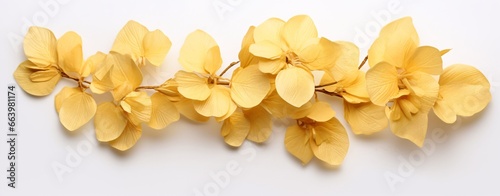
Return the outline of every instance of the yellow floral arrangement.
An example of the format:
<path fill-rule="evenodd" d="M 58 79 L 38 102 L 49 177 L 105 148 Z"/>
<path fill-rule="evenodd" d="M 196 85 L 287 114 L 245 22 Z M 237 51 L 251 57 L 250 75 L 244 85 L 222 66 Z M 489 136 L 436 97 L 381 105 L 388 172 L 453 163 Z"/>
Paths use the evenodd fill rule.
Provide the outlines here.
<path fill-rule="evenodd" d="M 222 124 L 221 135 L 228 145 L 238 147 L 247 139 L 259 143 L 266 141 L 271 134 L 273 118 L 288 118 L 297 121 L 287 128 L 284 141 L 287 150 L 305 165 L 314 157 L 330 165 L 341 165 L 348 151 L 349 144 L 348 134 L 329 104 L 318 99 L 318 92 L 342 99 L 344 110 L 344 117 L 354 134 L 370 135 L 389 127 L 396 136 L 406 139 L 421 147 L 426 136 L 428 120 L 428 114 L 431 109 L 445 123 L 454 123 L 458 116 L 471 116 L 483 110 L 491 100 L 490 84 L 483 74 L 472 66 L 460 64 L 451 65 L 443 69 L 442 58 L 449 50 L 440 50 L 431 46 L 421 46 L 418 35 L 410 17 L 401 18 L 386 25 L 368 51 L 368 54 L 360 64 L 360 51 L 352 42 L 334 41 L 319 36 L 312 18 L 305 15 L 297 15 L 286 21 L 276 18 L 270 18 L 259 25 L 250 27 L 243 39 L 237 62 L 230 63 L 228 67 L 221 71 L 222 60 L 219 47 L 214 39 L 203 31 L 197 30 L 188 35 L 180 51 L 178 59 L 184 70 L 178 71 L 174 77 L 156 86 L 141 86 L 143 78 L 140 67 L 147 66 L 161 66 L 171 46 L 169 38 L 160 30 L 151 31 L 135 21 L 129 21 L 118 34 L 109 54 L 98 52 L 84 61 L 81 36 L 74 32 L 67 32 L 58 40 L 50 30 L 40 27 L 31 27 L 24 38 L 24 52 L 27 59 L 19 65 L 14 74 L 17 83 L 28 93 L 35 96 L 47 96 L 52 92 L 58 82 L 63 78 L 75 81 L 77 86 L 63 88 L 55 97 L 54 105 L 61 124 L 69 131 L 75 131 L 93 119 L 97 141 L 108 143 L 111 147 L 124 151 L 134 146 L 141 136 L 143 124 L 155 129 L 161 129 L 180 119 L 180 115 L 197 122 L 204 122 L 213 117 Z M 92 95 L 108 93 L 114 98 L 98 105 Z M 223 76 L 234 65 L 239 65 L 229 78 Z M 365 72 L 360 69 L 366 62 L 371 67 Z M 316 80 L 313 71 L 322 72 L 322 76 Z"/>

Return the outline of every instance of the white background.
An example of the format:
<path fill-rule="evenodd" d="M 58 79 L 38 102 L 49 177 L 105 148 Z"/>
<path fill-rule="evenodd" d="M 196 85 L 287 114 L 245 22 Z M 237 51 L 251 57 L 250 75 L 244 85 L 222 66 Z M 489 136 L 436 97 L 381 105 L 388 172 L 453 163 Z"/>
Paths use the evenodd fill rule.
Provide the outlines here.
<path fill-rule="evenodd" d="M 498 59 L 500 48 L 499 1 L 406 1 L 402 0 L 360 1 L 305 1 L 301 2 L 283 1 L 209 0 L 201 1 L 93 1 L 18 0 L 3 2 L 0 11 L 0 52 L 1 58 L 0 111 L 1 116 L 0 149 L 0 195 L 195 195 L 195 191 L 225 195 L 417 195 L 499 195 L 498 180 L 500 173 L 500 135 L 498 121 L 500 81 Z M 364 56 L 379 27 L 388 21 L 376 19 L 380 13 L 388 13 L 391 20 L 405 16 L 412 16 L 423 45 L 431 45 L 441 49 L 452 48 L 451 52 L 444 56 L 444 67 L 458 62 L 473 65 L 489 77 L 493 99 L 486 109 L 475 117 L 463 118 L 453 125 L 443 124 L 431 111 L 427 141 L 435 144 L 424 157 L 418 146 L 394 136 L 388 129 L 370 137 L 356 136 L 349 131 L 351 146 L 344 162 L 338 169 L 327 168 L 316 160 L 305 166 L 287 152 L 283 143 L 287 121 L 276 121 L 273 133 L 269 141 L 259 146 L 247 141 L 239 150 L 228 147 L 220 136 L 220 125 L 212 121 L 202 124 L 193 123 L 183 118 L 160 132 L 146 128 L 138 144 L 125 153 L 118 152 L 104 143 L 98 144 L 94 136 L 92 123 L 74 132 L 68 132 L 60 124 L 53 105 L 54 96 L 64 86 L 75 84 L 69 81 L 62 80 L 51 95 L 39 98 L 30 96 L 18 89 L 18 181 L 15 191 L 7 186 L 6 100 L 7 84 L 15 83 L 12 74 L 19 63 L 25 60 L 20 40 L 24 36 L 27 26 L 34 24 L 48 27 L 58 38 L 67 31 L 75 31 L 82 36 L 86 58 L 97 51 L 109 51 L 116 35 L 129 19 L 138 21 L 150 29 L 161 29 L 171 40 L 173 45 L 161 69 L 146 69 L 145 83 L 156 84 L 172 76 L 180 67 L 177 61 L 179 50 L 186 36 L 196 29 L 204 30 L 213 36 L 220 46 L 225 65 L 236 60 L 242 37 L 250 25 L 257 25 L 271 17 L 286 19 L 298 14 L 309 14 L 315 22 L 320 35 L 333 40 L 344 40 L 358 43 Z M 227 183 L 205 192 L 205 187 L 214 188 L 216 184 L 210 173 L 226 172 L 227 164 L 238 164 L 239 173 L 231 176 Z M 52 167 L 55 163 L 65 165 L 72 171 L 62 175 L 60 181 Z M 335 98 L 321 97 L 331 102 L 342 122 L 342 107 Z M 81 162 L 69 163 L 65 159 L 80 148 Z M 400 176 L 401 181 L 391 186 L 384 175 L 389 174 Z M 431 133 L 444 131 L 445 141 L 432 140 Z M 43 4 L 57 2 L 57 10 L 44 10 Z M 218 12 L 214 5 L 227 5 L 229 11 Z M 391 12 L 388 8 L 394 2 L 399 3 L 398 9 Z M 110 97 L 96 97 L 99 102 Z M 359 37 L 367 35 L 368 43 Z"/>

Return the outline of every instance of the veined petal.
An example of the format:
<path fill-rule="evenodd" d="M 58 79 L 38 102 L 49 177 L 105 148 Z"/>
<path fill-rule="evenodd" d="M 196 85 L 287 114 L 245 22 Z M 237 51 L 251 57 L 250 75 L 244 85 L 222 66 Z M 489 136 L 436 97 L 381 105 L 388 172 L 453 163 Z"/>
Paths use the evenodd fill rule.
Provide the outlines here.
<path fill-rule="evenodd" d="M 245 68 L 234 74 L 231 81 L 231 98 L 240 106 L 246 108 L 251 108 L 257 105 L 266 97 L 270 90 L 270 86 L 269 77 L 263 73 L 259 70 L 257 65 L 253 65 Z"/>
<path fill-rule="evenodd" d="M 129 85 L 134 89 L 138 87 L 142 83 L 143 77 L 141 72 L 139 68 L 130 57 L 129 55 L 124 55 L 116 53 L 111 53 L 111 61 L 106 61 L 106 63 L 114 63 L 110 70 L 111 72 L 110 76 L 112 81 L 115 86 L 118 86 L 125 83 Z"/>
<path fill-rule="evenodd" d="M 422 147 L 425 139 L 428 125 L 428 112 L 418 112 L 418 113 L 409 117 L 405 115 L 401 115 L 399 119 L 395 121 L 391 120 L 390 125 L 391 131 L 397 136 L 401 138 L 407 139 L 415 144 L 420 147 Z"/>
<path fill-rule="evenodd" d="M 143 45 L 144 51 L 144 57 L 152 64 L 156 66 L 158 66 L 162 63 L 166 56 L 171 46 L 171 42 L 167 36 L 165 36 L 163 32 L 159 30 L 154 30 L 156 31 L 151 31 L 145 34 L 142 45 Z"/>
<path fill-rule="evenodd" d="M 334 66 L 330 69 L 329 69 L 331 73 L 333 78 L 338 81 L 348 81 L 355 80 L 350 78 L 356 76 L 356 74 L 351 74 L 358 71 L 359 61 L 359 50 L 357 46 L 350 42 L 346 42 L 338 41 L 340 42 L 335 42 L 338 46 L 339 49 L 334 52 L 338 54 L 334 60 Z"/>
<path fill-rule="evenodd" d="M 264 73 L 267 73 L 275 75 L 280 71 L 286 66 L 285 57 L 283 56 L 282 58 L 274 60 L 263 59 L 261 58 L 258 62 L 259 70 Z"/>
<path fill-rule="evenodd" d="M 478 70 L 472 66 L 459 64 L 458 64 L 447 67 L 444 72 L 440 77 L 439 82 L 441 86 L 439 93 L 442 98 L 442 101 L 446 103 L 458 116 L 471 116 L 483 110 L 491 100 L 490 85 L 485 76 Z"/>
<path fill-rule="evenodd" d="M 194 101 L 193 104 L 196 111 L 200 114 L 207 117 L 213 116 L 216 117 L 220 117 L 225 115 L 230 112 L 231 105 L 235 105 L 235 103 L 231 100 L 229 88 L 223 87 L 224 86 L 215 85 L 211 90 L 210 96 L 206 100 L 202 101 Z"/>
<path fill-rule="evenodd" d="M 417 101 L 420 105 L 419 110 L 422 111 L 427 112 L 431 109 L 438 97 L 439 85 L 437 81 L 430 75 L 426 73 L 420 72 L 416 72 L 408 76 L 408 80 L 411 85 L 410 89 L 414 94 L 409 95 L 410 98 L 419 99 Z"/>
<path fill-rule="evenodd" d="M 313 77 L 311 73 L 301 68 L 295 67 L 289 67 L 279 72 L 276 78 L 276 89 L 279 95 L 287 102 L 295 107 L 299 107 L 303 105 L 311 99 L 314 93 L 314 81 Z"/>
<path fill-rule="evenodd" d="M 357 70 L 359 71 L 354 72 L 353 75 L 357 75 L 356 79 L 351 83 L 350 84 L 346 84 L 343 88 L 345 92 L 346 93 L 342 93 L 342 96 L 348 101 L 351 103 L 369 102 L 370 101 L 369 96 L 366 85 L 366 80 L 365 73 L 362 71 Z"/>
<path fill-rule="evenodd" d="M 167 126 L 171 123 L 179 120 L 180 116 L 180 115 L 177 109 L 173 103 L 169 100 L 168 96 L 165 95 L 161 93 L 154 93 L 151 97 L 152 108 L 151 113 L 151 118 L 148 124 L 151 128 L 157 129 L 161 129 L 166 127 Z"/>
<path fill-rule="evenodd" d="M 79 92 L 72 95 L 63 101 L 61 107 L 59 111 L 59 118 L 61 123 L 64 127 L 70 131 L 73 131 L 79 128 L 85 124 L 90 121 L 91 118 L 95 115 L 97 107 L 96 103 L 90 94 L 83 92 Z"/>
<path fill-rule="evenodd" d="M 414 27 L 411 17 L 405 17 L 394 21 L 383 27 L 378 38 L 374 42 L 368 51 L 368 55 L 369 57 L 368 61 L 370 66 L 372 67 L 381 62 L 384 61 L 388 63 L 397 67 L 402 67 L 406 59 L 410 58 L 410 57 L 415 51 L 419 44 L 419 38 L 417 33 Z"/>
<path fill-rule="evenodd" d="M 107 55 L 101 52 L 97 52 L 97 53 L 91 56 L 85 61 L 84 65 L 84 69 L 81 75 L 82 77 L 86 77 L 90 74 L 91 74 L 95 73 L 104 61 Z"/>
<path fill-rule="evenodd" d="M 207 54 L 211 48 L 218 46 L 213 38 L 205 32 L 200 30 L 197 30 L 188 35 L 180 51 L 178 60 L 186 71 L 202 73 L 207 73 L 204 66 Z"/>
<path fill-rule="evenodd" d="M 180 94 L 189 99 L 197 100 L 201 101 L 205 100 L 209 97 L 211 92 L 207 82 L 207 78 L 203 78 L 199 76 L 195 73 L 190 72 L 186 72 L 181 70 L 182 71 L 178 71 L 175 75 L 175 80 L 178 84 L 178 90 Z"/>
<path fill-rule="evenodd" d="M 385 107 L 376 105 L 370 102 L 364 103 L 354 104 L 344 101 L 344 117 L 349 124 L 352 130 L 356 134 L 360 134 L 369 135 L 382 130 L 388 126 L 388 120 L 385 113 Z"/>
<path fill-rule="evenodd" d="M 130 55 L 134 63 L 135 63 L 138 58 L 144 54 L 143 41 L 145 35 L 149 32 L 147 28 L 136 21 L 130 20 L 120 31 L 117 36 L 113 44 L 111 51 L 113 51 L 122 54 L 126 54 Z"/>
<path fill-rule="evenodd" d="M 331 118 L 331 119 L 325 122 L 321 122 L 317 124 L 314 128 L 313 133 L 312 142 L 310 142 L 311 148 L 315 156 L 319 159 L 331 165 L 340 165 L 343 161 L 348 151 L 349 146 L 349 142 L 347 133 L 345 129 L 341 123 L 335 118 Z"/>
<path fill-rule="evenodd" d="M 64 101 L 68 98 L 77 93 L 81 93 L 82 92 L 80 88 L 78 87 L 70 88 L 72 87 L 65 87 L 55 96 L 54 103 L 56 110 L 57 113 L 59 113 L 59 111 Z"/>
<path fill-rule="evenodd" d="M 262 41 L 262 42 L 251 44 L 249 49 L 250 53 L 256 56 L 272 60 L 280 59 L 284 54 L 284 52 L 279 46 L 274 43 L 270 41 Z"/>
<path fill-rule="evenodd" d="M 396 68 L 392 65 L 385 62 L 381 62 L 373 67 L 366 73 L 366 77 L 367 89 L 369 95 L 372 102 L 377 105 L 384 106 L 389 100 L 393 98 L 397 95 L 399 90 L 398 85 L 398 74 Z"/>
<path fill-rule="evenodd" d="M 99 78 L 95 75 L 94 74 L 92 78 L 93 78 L 89 88 L 90 88 L 92 92 L 98 94 L 102 94 L 109 91 L 113 90 L 115 87 L 111 79 L 110 72 L 108 72 L 101 78 Z"/>
<path fill-rule="evenodd" d="M 191 120 L 197 122 L 205 122 L 209 120 L 209 117 L 204 116 L 200 114 L 194 109 L 193 100 L 187 99 L 184 98 L 184 99 L 174 103 L 177 108 L 182 115 Z"/>
<path fill-rule="evenodd" d="M 56 65 L 58 57 L 57 54 L 57 42 L 55 37 L 53 33 L 48 29 L 41 27 L 32 26 L 29 29 L 24 39 L 23 46 L 25 54 L 28 60 L 32 62 L 32 65 L 41 68 L 45 68 L 51 65 Z"/>
<path fill-rule="evenodd" d="M 50 79 L 50 80 L 42 82 L 35 82 L 30 79 L 31 75 L 37 71 L 26 67 L 31 66 L 36 66 L 32 63 L 28 59 L 20 64 L 14 73 L 14 77 L 16 81 L 23 90 L 28 93 L 35 96 L 43 96 L 47 95 L 51 93 L 61 77 L 59 73 Z M 51 69 L 56 69 L 54 68 L 48 68 Z"/>
<path fill-rule="evenodd" d="M 134 125 L 133 123 L 127 123 L 127 124 L 121 135 L 116 139 L 109 142 L 109 143 L 112 147 L 121 151 L 124 151 L 129 149 L 135 145 L 140 138 L 142 134 L 142 130 L 141 126 Z"/>
<path fill-rule="evenodd" d="M 287 151 L 293 155 L 297 158 L 300 159 L 303 164 L 307 164 L 312 158 L 314 156 L 313 152 L 311 148 L 310 139 L 310 132 L 306 130 L 304 130 L 300 127 L 297 125 L 292 125 L 287 128 L 285 135 L 285 144 Z"/>
<path fill-rule="evenodd" d="M 254 142 L 260 143 L 264 142 L 268 139 L 272 132 L 272 115 L 261 106 L 257 106 L 247 110 L 243 110 L 245 117 L 249 122 L 250 124 L 250 128 L 249 132 L 247 136 L 247 139 Z"/>
<path fill-rule="evenodd" d="M 219 47 L 218 46 L 214 46 L 207 51 L 204 62 L 204 67 L 205 71 L 211 75 L 214 75 L 221 66 L 222 64 L 222 60 Z"/>
<path fill-rule="evenodd" d="M 305 43 L 311 38 L 318 38 L 318 33 L 316 27 L 314 23 L 310 17 L 306 15 L 298 15 L 291 18 L 287 21 L 283 27 L 282 35 L 285 41 L 292 51 L 300 51 L 305 47 Z"/>
<path fill-rule="evenodd" d="M 135 92 L 135 91 L 130 93 L 124 98 L 122 102 L 125 102 L 127 106 L 128 104 L 130 107 L 130 111 L 127 115 L 130 122 L 136 125 L 138 125 L 142 122 L 149 122 L 151 117 L 152 105 L 151 99 L 146 92 Z"/>
<path fill-rule="evenodd" d="M 245 117 L 242 111 L 240 110 L 236 110 L 230 117 L 225 120 L 221 128 L 221 134 L 224 138 L 224 141 L 229 145 L 234 147 L 238 147 L 241 146 L 248 134 L 250 129 L 250 123 Z"/>
<path fill-rule="evenodd" d="M 310 111 L 307 115 L 306 117 L 316 121 L 319 122 L 325 122 L 331 119 L 335 116 L 335 112 L 327 102 L 317 101 L 319 102 L 315 102 L 309 110 Z"/>
<path fill-rule="evenodd" d="M 57 42 L 58 60 L 58 64 L 66 74 L 76 78 L 81 77 L 82 73 L 84 72 L 83 61 L 82 42 L 81 37 L 76 33 L 71 31 L 64 34 Z"/>
<path fill-rule="evenodd" d="M 429 46 L 421 46 L 416 49 L 413 55 L 409 58 L 405 64 L 405 68 L 407 73 L 411 73 L 419 71 L 434 75 L 438 75 L 442 73 L 443 70 L 442 65 L 442 61 L 441 54 L 439 50 L 433 47 Z"/>
<path fill-rule="evenodd" d="M 260 107 L 261 106 L 273 116 L 277 118 L 284 118 L 288 115 L 287 108 L 292 107 L 294 106 L 292 106 L 282 99 L 276 91 L 277 90 L 272 90 L 272 92 L 260 103 Z"/>
<path fill-rule="evenodd" d="M 118 138 L 122 134 L 124 130 L 127 125 L 128 121 L 124 115 L 122 110 L 114 104 L 110 102 L 104 102 L 97 107 L 97 111 L 94 120 L 95 132 L 97 140 L 102 142 L 106 142 L 114 140 Z"/>
<path fill-rule="evenodd" d="M 60 74 L 59 70 L 56 69 L 51 67 L 51 68 L 44 70 L 40 70 L 33 73 L 29 76 L 29 79 L 33 82 L 46 82 L 57 76 L 60 76 Z"/>
<path fill-rule="evenodd" d="M 285 24 L 286 23 L 282 20 L 277 18 L 270 18 L 255 28 L 253 36 L 254 36 L 255 43 L 259 43 L 265 41 L 269 41 L 282 48 L 284 44 L 281 37 L 281 33 L 282 29 Z"/>
<path fill-rule="evenodd" d="M 455 111 L 450 107 L 446 101 L 443 101 L 443 99 L 438 99 L 435 103 L 433 107 L 433 111 L 442 121 L 446 123 L 451 124 L 455 122 L 457 118 L 457 115 Z"/>
<path fill-rule="evenodd" d="M 342 46 L 325 38 L 311 38 L 310 41 L 317 39 L 319 40 L 318 43 L 310 44 L 305 46 L 304 49 L 299 52 L 298 55 L 302 63 L 311 70 L 323 70 L 332 68 L 339 59 L 341 55 L 341 50 Z M 355 57 L 358 58 L 360 57 Z"/>

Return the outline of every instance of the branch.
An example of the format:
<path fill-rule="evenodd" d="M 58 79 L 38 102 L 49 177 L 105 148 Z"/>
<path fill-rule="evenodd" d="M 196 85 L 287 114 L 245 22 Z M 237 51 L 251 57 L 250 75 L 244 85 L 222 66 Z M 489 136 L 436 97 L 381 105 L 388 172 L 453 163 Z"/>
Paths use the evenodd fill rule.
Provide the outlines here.
<path fill-rule="evenodd" d="M 135 89 L 136 90 L 142 90 L 155 89 L 161 87 L 159 86 L 140 86 Z"/>
<path fill-rule="evenodd" d="M 361 63 L 358 68 L 359 69 L 361 69 L 368 59 L 368 54 Z"/>
<path fill-rule="evenodd" d="M 343 98 L 343 96 L 339 94 L 334 92 L 330 92 L 324 89 L 315 89 L 316 92 L 318 92 L 326 94 L 332 96 L 336 96 L 342 98 Z"/>
<path fill-rule="evenodd" d="M 220 75 L 219 76 L 221 77 L 232 67 L 240 62 L 241 61 L 238 61 L 230 63 L 230 65 L 224 69 Z"/>
<path fill-rule="evenodd" d="M 339 83 L 336 81 L 332 82 L 326 84 L 315 86 L 315 88 L 320 88 L 332 85 Z"/>

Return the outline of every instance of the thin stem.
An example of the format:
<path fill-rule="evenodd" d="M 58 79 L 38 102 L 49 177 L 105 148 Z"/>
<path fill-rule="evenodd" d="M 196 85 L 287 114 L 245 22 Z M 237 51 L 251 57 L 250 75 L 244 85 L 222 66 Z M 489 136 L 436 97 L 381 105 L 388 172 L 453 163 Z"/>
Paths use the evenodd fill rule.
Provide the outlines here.
<path fill-rule="evenodd" d="M 343 98 L 343 96 L 339 94 L 334 92 L 330 92 L 324 89 L 317 89 L 314 91 L 326 94 L 332 96 L 336 96 L 342 98 Z"/>
<path fill-rule="evenodd" d="M 240 62 L 241 61 L 238 61 L 230 63 L 230 65 L 224 69 L 220 75 L 219 76 L 221 77 L 232 67 Z"/>
<path fill-rule="evenodd" d="M 358 68 L 359 69 L 361 69 L 368 59 L 368 54 L 361 63 Z"/>
<path fill-rule="evenodd" d="M 63 72 L 61 72 L 61 77 L 70 79 L 76 81 L 80 87 L 87 88 L 89 88 L 88 84 L 89 86 L 91 83 L 91 82 L 83 80 L 81 80 L 77 78 L 70 77 L 70 76 Z M 85 85 L 86 84 L 88 85 Z"/>
<path fill-rule="evenodd" d="M 320 88 L 332 85 L 339 83 L 336 81 L 332 82 L 326 84 L 315 86 L 315 88 Z"/>
<path fill-rule="evenodd" d="M 217 85 L 230 85 L 230 82 L 224 81 L 219 81 L 218 80 Z"/>
<path fill-rule="evenodd" d="M 140 90 L 155 89 L 161 87 L 159 86 L 140 86 L 135 89 L 136 90 Z"/>

